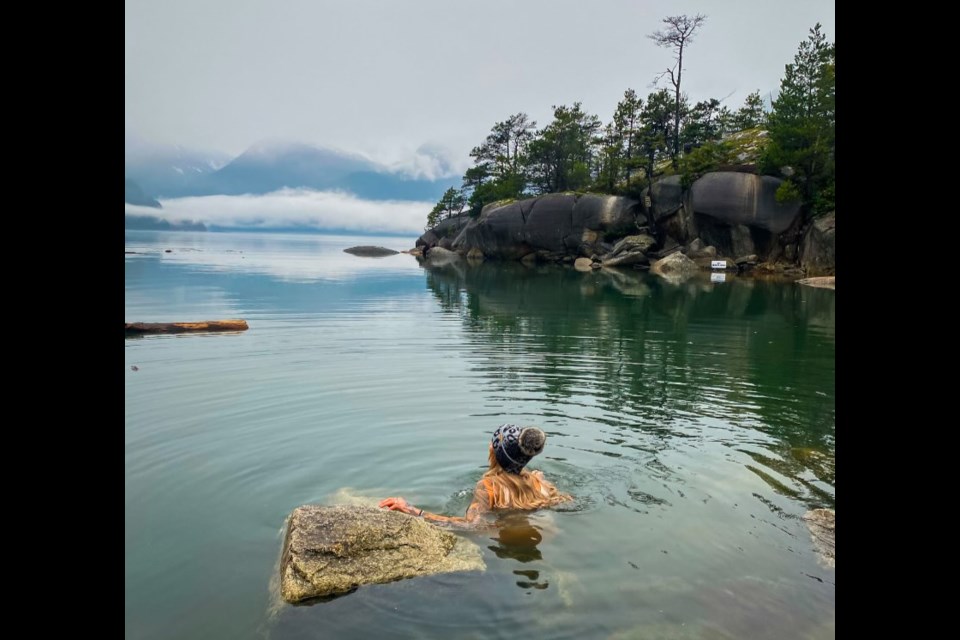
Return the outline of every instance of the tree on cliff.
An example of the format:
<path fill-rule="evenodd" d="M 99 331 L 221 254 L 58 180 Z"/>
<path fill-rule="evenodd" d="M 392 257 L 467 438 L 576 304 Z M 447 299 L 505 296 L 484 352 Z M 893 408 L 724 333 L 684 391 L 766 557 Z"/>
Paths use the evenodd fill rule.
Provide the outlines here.
<path fill-rule="evenodd" d="M 549 193 L 580 189 L 590 185 L 594 147 L 598 144 L 597 135 L 601 125 L 599 118 L 582 110 L 580 101 L 571 106 L 554 106 L 554 120 L 537 134 L 528 146 L 528 178 L 538 193 Z"/>
<path fill-rule="evenodd" d="M 767 117 L 759 91 L 755 91 L 749 94 L 745 100 L 744 104 L 732 117 L 732 125 L 735 130 L 739 131 L 764 126 L 767 121 Z"/>
<path fill-rule="evenodd" d="M 535 134 L 536 122 L 530 120 L 526 113 L 521 112 L 510 116 L 504 121 L 495 123 L 490 133 L 482 144 L 473 148 L 470 154 L 476 164 L 464 174 L 463 191 L 469 194 L 469 204 L 472 211 L 479 212 L 484 205 L 497 200 L 520 197 L 526 189 L 527 179 L 524 170 L 528 147 Z"/>
<path fill-rule="evenodd" d="M 684 48 L 693 42 L 694 33 L 706 21 L 706 15 L 698 14 L 692 17 L 686 15 L 670 16 L 662 20 L 666 28 L 648 35 L 657 45 L 674 50 L 675 60 L 674 66 L 668 68 L 657 76 L 656 81 L 664 77 L 668 77 L 674 89 L 675 96 L 674 111 L 674 127 L 673 148 L 671 156 L 672 164 L 676 167 L 680 149 L 681 92 L 681 84 Z"/>
<path fill-rule="evenodd" d="M 599 148 L 595 156 L 595 188 L 610 194 L 633 194 L 631 180 L 633 175 L 642 165 L 642 158 L 638 153 L 638 135 L 643 123 L 641 119 L 643 102 L 633 89 L 627 89 L 622 100 L 618 103 L 611 122 L 605 126 L 599 140 Z"/>
<path fill-rule="evenodd" d="M 792 64 L 787 65 L 778 96 L 773 103 L 773 110 L 768 119 L 769 141 L 762 161 L 764 173 L 780 173 L 782 167 L 790 167 L 790 174 L 778 191 L 778 198 L 785 199 L 800 196 L 806 213 L 816 215 L 833 210 L 835 187 L 835 44 L 828 43 L 818 22 L 809 32 L 808 38 L 802 42 Z"/>
<path fill-rule="evenodd" d="M 638 136 L 638 153 L 644 160 L 644 164 L 648 180 L 652 181 L 655 175 L 656 166 L 669 155 L 669 141 L 673 139 L 673 119 L 672 100 L 667 90 L 662 89 L 648 95 L 645 105 L 642 110 L 641 117 L 642 126 Z"/>
<path fill-rule="evenodd" d="M 427 229 L 431 228 L 444 219 L 462 213 L 466 204 L 466 200 L 461 190 L 451 186 L 443 195 L 438 203 L 428 215 L 427 220 Z"/>

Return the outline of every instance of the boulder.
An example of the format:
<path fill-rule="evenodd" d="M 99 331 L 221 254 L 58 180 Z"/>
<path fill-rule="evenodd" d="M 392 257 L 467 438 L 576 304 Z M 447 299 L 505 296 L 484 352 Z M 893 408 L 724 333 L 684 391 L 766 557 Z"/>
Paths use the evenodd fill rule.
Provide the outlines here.
<path fill-rule="evenodd" d="M 592 271 L 593 261 L 589 258 L 581 257 L 576 259 L 574 263 L 574 267 L 577 271 L 588 272 Z"/>
<path fill-rule="evenodd" d="M 484 207 L 478 219 L 465 225 L 451 245 L 454 250 L 463 254 L 475 249 L 490 258 L 516 260 L 535 252 L 543 259 L 546 255 L 562 256 L 589 253 L 592 247 L 599 246 L 604 237 L 619 237 L 647 221 L 636 201 L 618 196 L 584 195 L 558 193 L 523 200 L 492 203 Z"/>
<path fill-rule="evenodd" d="M 707 215 L 732 226 L 741 225 L 765 229 L 774 234 L 782 233 L 792 224 L 799 214 L 801 202 L 778 203 L 775 197 L 776 191 L 783 181 L 779 178 L 736 172 L 708 172 L 691 185 L 691 205 L 695 213 Z"/>
<path fill-rule="evenodd" d="M 310 599 L 347 593 L 364 584 L 382 583 L 445 572 L 485 570 L 480 550 L 475 544 L 416 517 L 395 511 L 388 511 L 372 507 L 347 505 L 331 506 L 305 505 L 295 509 L 288 519 L 280 566 L 280 595 L 286 602 L 295 603 Z"/>
<path fill-rule="evenodd" d="M 602 265 L 606 267 L 613 266 L 624 266 L 638 264 L 650 264 L 647 254 L 656 244 L 656 240 L 650 236 L 645 234 L 626 236 L 618 242 L 607 255 L 603 256 Z"/>
<path fill-rule="evenodd" d="M 400 252 L 390 249 L 377 246 L 354 246 L 343 250 L 344 252 L 363 257 L 380 257 L 397 254 Z"/>
<path fill-rule="evenodd" d="M 808 275 L 815 276 L 835 275 L 835 213 L 831 213 L 816 220 L 808 229 L 803 239 L 800 259 L 800 263 L 805 269 Z"/>
<path fill-rule="evenodd" d="M 653 183 L 649 191 L 651 202 L 651 215 L 654 221 L 658 221 L 677 212 L 684 205 L 684 196 L 680 175 L 674 175 L 662 178 Z"/>
<path fill-rule="evenodd" d="M 692 275 L 698 272 L 699 268 L 696 263 L 681 252 L 677 251 L 662 259 L 655 262 L 651 265 L 651 272 L 660 275 Z"/>

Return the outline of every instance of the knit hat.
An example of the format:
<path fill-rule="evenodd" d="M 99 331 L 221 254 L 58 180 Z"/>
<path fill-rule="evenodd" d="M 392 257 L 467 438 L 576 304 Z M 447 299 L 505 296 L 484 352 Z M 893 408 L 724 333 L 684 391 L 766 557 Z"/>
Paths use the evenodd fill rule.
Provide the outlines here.
<path fill-rule="evenodd" d="M 546 435 L 542 430 L 536 427 L 522 427 L 511 424 L 503 424 L 496 429 L 491 442 L 498 464 L 507 471 L 518 475 L 528 462 L 542 451 L 545 443 Z"/>

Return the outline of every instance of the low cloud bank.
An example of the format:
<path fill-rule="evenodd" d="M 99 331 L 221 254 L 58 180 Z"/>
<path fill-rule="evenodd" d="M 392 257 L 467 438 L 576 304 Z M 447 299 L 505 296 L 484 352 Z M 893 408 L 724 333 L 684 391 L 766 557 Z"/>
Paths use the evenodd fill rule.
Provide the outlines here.
<path fill-rule="evenodd" d="M 284 189 L 267 194 L 231 196 L 219 195 L 161 200 L 162 209 L 125 204 L 125 213 L 129 215 L 149 215 L 173 222 L 188 220 L 215 226 L 232 228 L 277 229 L 305 228 L 320 230 L 343 230 L 370 233 L 420 235 L 426 223 L 426 218 L 435 203 L 408 201 L 372 201 L 360 199 L 348 193 L 302 189 Z"/>

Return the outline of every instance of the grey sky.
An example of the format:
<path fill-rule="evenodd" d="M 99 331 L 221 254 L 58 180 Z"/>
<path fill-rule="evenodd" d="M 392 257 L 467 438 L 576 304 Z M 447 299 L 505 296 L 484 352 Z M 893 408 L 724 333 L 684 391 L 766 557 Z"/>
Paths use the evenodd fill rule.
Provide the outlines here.
<path fill-rule="evenodd" d="M 708 18 L 685 54 L 683 87 L 692 100 L 727 97 L 725 104 L 736 109 L 750 91 L 776 92 L 785 67 L 814 23 L 821 22 L 828 39 L 835 41 L 835 0 L 782 1 L 774 0 L 683 1 L 679 0 L 476 0 L 126 0 L 125 5 L 125 123 L 127 131 L 153 142 L 237 153 L 263 139 L 293 140 L 361 152 L 386 163 L 408 163 L 421 145 L 445 151 L 460 168 L 469 161 L 468 151 L 485 137 L 493 123 L 523 110 L 542 126 L 550 120 L 551 106 L 578 102 L 607 122 L 626 87 L 645 97 L 656 74 L 672 63 L 671 53 L 646 38 L 666 15 L 705 13 Z"/>

